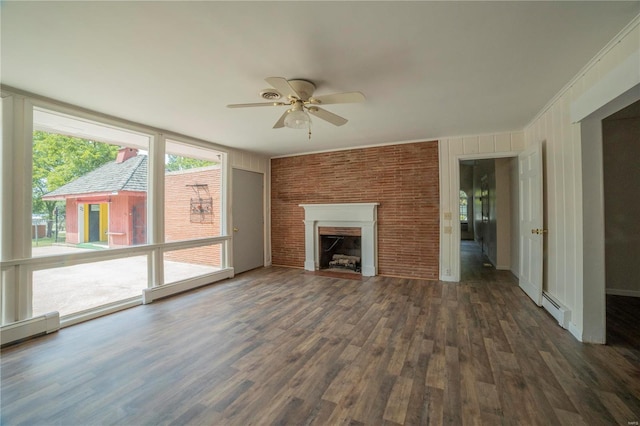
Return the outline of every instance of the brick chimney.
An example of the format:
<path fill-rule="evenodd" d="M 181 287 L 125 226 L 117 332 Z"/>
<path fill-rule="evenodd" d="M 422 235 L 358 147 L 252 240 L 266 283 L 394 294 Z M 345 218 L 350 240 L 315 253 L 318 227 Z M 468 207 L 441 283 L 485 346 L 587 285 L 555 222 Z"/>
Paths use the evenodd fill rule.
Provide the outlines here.
<path fill-rule="evenodd" d="M 137 156 L 138 150 L 139 149 L 124 147 L 119 150 L 116 160 L 116 163 L 122 163 L 130 158 Z"/>

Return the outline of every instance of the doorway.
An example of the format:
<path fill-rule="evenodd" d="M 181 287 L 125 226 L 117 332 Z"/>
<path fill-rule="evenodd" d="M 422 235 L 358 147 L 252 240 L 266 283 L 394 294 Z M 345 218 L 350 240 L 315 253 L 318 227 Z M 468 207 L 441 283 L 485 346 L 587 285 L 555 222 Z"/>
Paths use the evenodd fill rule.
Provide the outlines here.
<path fill-rule="evenodd" d="M 636 263 L 640 256 L 640 201 L 637 196 L 637 191 L 640 186 L 640 170 L 637 165 L 640 154 L 640 101 L 637 101 L 602 120 L 602 134 L 605 246 L 606 323 L 606 343 L 634 347 L 640 346 L 640 333 L 631 318 L 635 316 L 640 308 L 640 281 L 637 277 Z"/>
<path fill-rule="evenodd" d="M 460 181 L 460 200 L 459 204 L 460 230 L 461 273 L 465 268 L 465 261 L 471 257 L 461 255 L 471 249 L 470 245 L 477 245 L 484 260 L 485 267 L 512 271 L 517 277 L 518 251 L 518 165 L 516 156 L 499 158 L 465 159 L 459 161 Z"/>
<path fill-rule="evenodd" d="M 594 343 L 606 343 L 606 293 L 612 294 L 612 289 L 607 289 L 606 264 L 607 245 L 616 240 L 611 236 L 607 237 L 605 230 L 605 196 L 610 197 L 618 188 L 604 188 L 605 163 L 603 156 L 605 141 L 603 137 L 603 125 L 606 119 L 640 100 L 640 83 L 606 103 L 600 103 L 602 99 L 597 99 L 599 108 L 593 102 L 579 106 L 586 111 L 593 111 L 588 115 L 575 118 L 580 122 L 582 170 L 588 170 L 588 173 L 582 172 L 582 203 L 584 207 L 582 213 L 583 262 L 582 302 L 582 341 Z M 629 197 L 628 202 L 637 203 L 634 197 Z M 609 219 L 615 218 L 610 207 Z M 604 190 L 593 190 L 593 188 L 601 188 Z M 629 278 L 637 276 L 635 272 Z M 615 169 L 620 166 L 615 163 Z"/>
<path fill-rule="evenodd" d="M 90 204 L 89 207 L 88 221 L 89 223 L 89 235 L 88 242 L 100 242 L 100 204 Z"/>

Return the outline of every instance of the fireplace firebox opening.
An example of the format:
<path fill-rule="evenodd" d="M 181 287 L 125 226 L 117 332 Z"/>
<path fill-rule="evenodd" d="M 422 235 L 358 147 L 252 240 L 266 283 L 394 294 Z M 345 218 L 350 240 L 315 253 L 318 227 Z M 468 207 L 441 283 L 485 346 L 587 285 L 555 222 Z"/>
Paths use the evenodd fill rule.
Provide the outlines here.
<path fill-rule="evenodd" d="M 318 230 L 320 247 L 319 256 L 319 269 L 360 273 L 361 271 L 361 228 L 354 228 L 320 227 Z"/>

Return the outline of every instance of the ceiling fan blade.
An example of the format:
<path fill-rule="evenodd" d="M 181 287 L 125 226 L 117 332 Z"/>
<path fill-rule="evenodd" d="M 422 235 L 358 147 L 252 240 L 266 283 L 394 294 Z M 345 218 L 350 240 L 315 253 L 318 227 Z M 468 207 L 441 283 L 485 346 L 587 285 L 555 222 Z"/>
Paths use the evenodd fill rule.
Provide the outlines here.
<path fill-rule="evenodd" d="M 351 103 L 358 103 L 363 102 L 366 100 L 364 95 L 360 92 L 346 92 L 344 93 L 338 93 L 320 96 L 315 96 L 310 99 L 312 104 L 321 104 L 325 105 L 328 104 Z"/>
<path fill-rule="evenodd" d="M 283 95 L 285 96 L 292 95 L 300 99 L 302 98 L 300 94 L 293 88 L 285 78 L 279 77 L 269 77 L 264 80 Z"/>
<path fill-rule="evenodd" d="M 230 104 L 226 106 L 229 108 L 235 108 L 252 107 L 273 106 L 278 106 L 289 105 L 281 102 L 268 102 L 266 103 L 257 103 L 235 104 Z"/>
<path fill-rule="evenodd" d="M 273 127 L 274 129 L 278 128 L 282 128 L 286 126 L 285 125 L 284 122 L 287 115 L 290 111 L 291 110 L 286 110 L 288 111 L 285 111 Z"/>
<path fill-rule="evenodd" d="M 345 125 L 348 121 L 348 120 L 335 114 L 320 108 L 316 107 L 309 107 L 308 110 L 309 113 L 328 122 L 337 126 Z"/>

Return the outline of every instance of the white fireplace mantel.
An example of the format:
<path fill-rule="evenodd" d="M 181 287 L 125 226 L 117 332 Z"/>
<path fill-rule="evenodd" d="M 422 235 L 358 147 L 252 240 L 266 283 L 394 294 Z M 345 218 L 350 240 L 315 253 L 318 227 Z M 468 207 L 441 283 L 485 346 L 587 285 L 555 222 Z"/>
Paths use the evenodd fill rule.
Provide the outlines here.
<path fill-rule="evenodd" d="M 380 203 L 344 203 L 342 204 L 299 204 L 305 211 L 305 270 L 314 271 L 318 269 L 319 255 L 318 227 L 356 227 L 361 229 L 361 270 L 363 276 L 377 276 L 377 207 Z"/>

